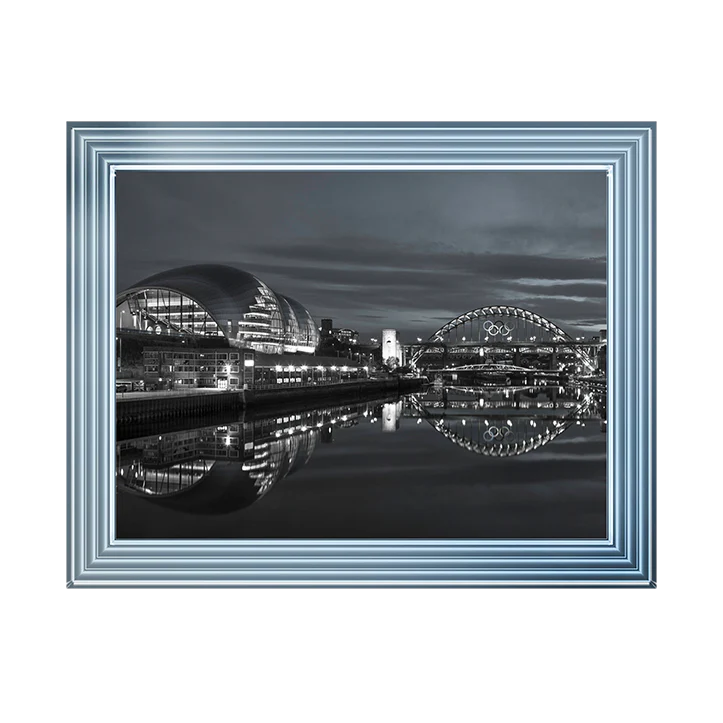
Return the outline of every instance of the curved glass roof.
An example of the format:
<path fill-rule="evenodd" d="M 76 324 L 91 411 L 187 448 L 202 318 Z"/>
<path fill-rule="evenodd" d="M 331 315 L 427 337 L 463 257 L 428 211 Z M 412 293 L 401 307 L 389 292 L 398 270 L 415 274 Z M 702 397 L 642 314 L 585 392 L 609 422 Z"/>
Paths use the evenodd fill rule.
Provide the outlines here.
<path fill-rule="evenodd" d="M 116 306 L 127 303 L 131 314 L 140 314 L 142 318 L 161 323 L 169 330 L 196 333 L 199 311 L 207 312 L 231 344 L 273 353 L 302 351 L 311 354 L 319 343 L 319 335 L 311 315 L 302 305 L 290 298 L 276 293 L 255 275 L 231 266 L 207 264 L 181 267 L 162 272 L 143 279 L 117 296 Z M 199 308 L 191 308 L 187 300 L 192 300 Z M 188 323 L 189 318 L 196 318 L 196 323 Z"/>

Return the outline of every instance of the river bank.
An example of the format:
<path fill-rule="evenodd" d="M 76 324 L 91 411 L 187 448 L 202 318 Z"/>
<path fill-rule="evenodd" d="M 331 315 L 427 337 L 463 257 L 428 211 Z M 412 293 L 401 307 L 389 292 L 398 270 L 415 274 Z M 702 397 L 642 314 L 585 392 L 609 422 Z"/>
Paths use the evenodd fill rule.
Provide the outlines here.
<path fill-rule="evenodd" d="M 269 389 L 208 393 L 167 394 L 137 393 L 116 397 L 116 423 L 117 433 L 130 426 L 189 417 L 199 420 L 212 416 L 238 413 L 245 409 L 253 409 L 299 403 L 333 401 L 356 401 L 387 394 L 404 394 L 420 390 L 425 382 L 421 378 L 399 378 L 375 379 L 337 384 L 279 389 Z"/>

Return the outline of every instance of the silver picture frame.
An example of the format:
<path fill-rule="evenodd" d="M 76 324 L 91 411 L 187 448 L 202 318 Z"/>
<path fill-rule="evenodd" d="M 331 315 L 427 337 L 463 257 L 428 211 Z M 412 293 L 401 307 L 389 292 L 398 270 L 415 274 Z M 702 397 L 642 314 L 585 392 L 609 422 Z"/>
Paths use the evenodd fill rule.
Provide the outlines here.
<path fill-rule="evenodd" d="M 67 403 L 67 586 L 72 587 L 236 587 L 263 586 L 366 587 L 564 586 L 655 587 L 655 122 L 586 123 L 302 123 L 68 122 L 67 127 L 68 250 L 67 259 L 68 358 Z M 208 170 L 277 170 L 292 169 L 517 169 L 521 170 L 604 169 L 608 177 L 607 274 L 608 357 L 607 538 L 603 540 L 212 540 L 121 540 L 115 538 L 115 409 L 114 376 L 115 283 L 114 188 L 116 173 L 131 169 Z"/>

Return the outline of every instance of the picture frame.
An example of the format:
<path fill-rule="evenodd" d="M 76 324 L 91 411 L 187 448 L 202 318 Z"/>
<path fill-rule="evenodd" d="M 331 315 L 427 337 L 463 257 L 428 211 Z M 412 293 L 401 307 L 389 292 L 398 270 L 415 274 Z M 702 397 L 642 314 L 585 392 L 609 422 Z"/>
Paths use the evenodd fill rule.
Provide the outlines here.
<path fill-rule="evenodd" d="M 68 238 L 67 521 L 67 586 L 72 587 L 300 587 L 441 587 L 558 586 L 655 587 L 655 158 L 656 126 L 655 122 L 575 123 L 184 123 L 68 122 L 67 127 Z M 607 538 L 603 540 L 118 540 L 114 534 L 114 428 L 115 177 L 125 170 L 280 170 L 314 169 L 521 170 L 604 169 L 608 177 L 607 270 L 608 364 L 608 433 Z"/>

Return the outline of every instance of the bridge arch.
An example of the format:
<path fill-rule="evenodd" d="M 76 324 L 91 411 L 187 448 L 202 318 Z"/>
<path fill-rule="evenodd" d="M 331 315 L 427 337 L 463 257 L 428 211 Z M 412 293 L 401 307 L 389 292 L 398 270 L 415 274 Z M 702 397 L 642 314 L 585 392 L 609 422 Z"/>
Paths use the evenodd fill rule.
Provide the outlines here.
<path fill-rule="evenodd" d="M 414 366 L 435 344 L 444 345 L 452 345 L 465 341 L 478 342 L 481 346 L 486 342 L 510 342 L 529 343 L 536 342 L 575 343 L 574 339 L 560 327 L 539 314 L 520 307 L 504 305 L 490 305 L 473 309 L 450 320 L 430 336 L 426 344 L 412 356 L 411 362 Z M 583 350 L 575 346 L 570 346 L 580 364 L 587 370 L 595 369 L 595 365 L 591 357 Z"/>

